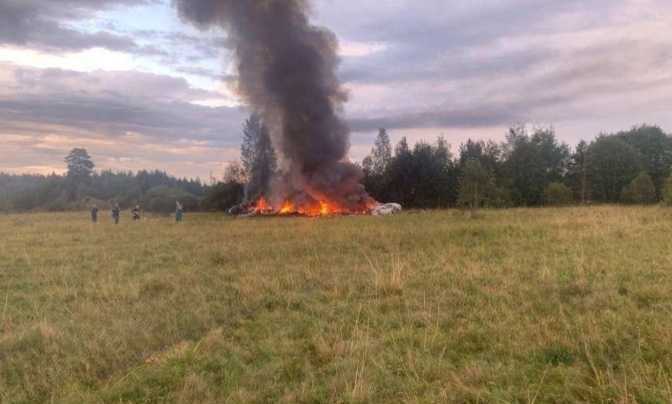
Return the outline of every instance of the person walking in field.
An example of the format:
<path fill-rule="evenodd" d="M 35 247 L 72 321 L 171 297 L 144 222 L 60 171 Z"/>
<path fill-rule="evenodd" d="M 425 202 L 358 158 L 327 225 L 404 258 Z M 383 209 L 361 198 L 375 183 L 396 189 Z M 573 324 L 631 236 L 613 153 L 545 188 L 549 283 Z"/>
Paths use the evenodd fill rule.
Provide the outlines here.
<path fill-rule="evenodd" d="M 140 207 L 141 206 L 137 205 L 133 208 L 132 213 L 133 222 L 134 221 L 139 221 L 141 218 L 141 212 Z"/>
<path fill-rule="evenodd" d="M 112 211 L 112 217 L 115 225 L 119 223 L 120 217 L 120 208 L 118 203 L 117 203 L 113 206 Z"/>
<path fill-rule="evenodd" d="M 97 223 L 98 219 L 98 214 L 99 210 L 96 205 L 93 205 L 90 212 L 91 213 L 91 217 L 92 223 Z"/>
<path fill-rule="evenodd" d="M 175 214 L 176 222 L 178 223 L 182 222 L 184 210 L 182 204 L 178 201 L 176 201 L 176 210 Z"/>

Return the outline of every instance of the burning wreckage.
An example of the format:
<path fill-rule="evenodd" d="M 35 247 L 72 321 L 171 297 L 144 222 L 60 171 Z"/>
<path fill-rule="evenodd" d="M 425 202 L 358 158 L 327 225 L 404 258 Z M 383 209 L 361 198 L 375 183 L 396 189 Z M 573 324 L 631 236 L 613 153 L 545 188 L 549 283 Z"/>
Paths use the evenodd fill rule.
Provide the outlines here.
<path fill-rule="evenodd" d="M 280 175 L 250 182 L 246 191 L 246 202 L 230 213 L 253 215 L 294 215 L 317 216 L 353 214 L 391 214 L 402 210 L 399 204 L 381 205 L 367 193 L 362 184 L 363 174 L 360 168 L 348 161 L 350 131 L 342 116 L 343 106 L 347 99 L 347 95 L 336 75 L 338 41 L 331 31 L 311 24 L 308 15 L 310 5 L 308 0 L 174 0 L 182 18 L 204 29 L 218 27 L 227 32 L 230 46 L 234 53 L 238 77 L 235 90 L 254 112 L 260 116 L 270 136 L 270 140 L 279 157 Z"/>
<path fill-rule="evenodd" d="M 402 205 L 394 203 L 381 204 L 372 199 L 366 205 L 362 205 L 359 209 L 344 208 L 329 201 L 319 201 L 308 204 L 297 204 L 291 200 L 287 200 L 282 203 L 279 208 L 274 208 L 265 197 L 261 197 L 254 203 L 240 205 L 233 208 L 229 211 L 230 214 L 242 216 L 295 216 L 318 217 L 340 215 L 364 215 L 385 216 L 395 214 L 402 211 Z"/>

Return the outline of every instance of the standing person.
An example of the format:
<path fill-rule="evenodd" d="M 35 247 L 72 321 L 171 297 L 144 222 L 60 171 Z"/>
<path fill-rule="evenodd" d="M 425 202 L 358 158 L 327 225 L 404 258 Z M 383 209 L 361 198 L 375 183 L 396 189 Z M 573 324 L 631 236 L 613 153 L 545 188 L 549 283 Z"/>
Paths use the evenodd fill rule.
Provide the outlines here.
<path fill-rule="evenodd" d="M 115 204 L 112 209 L 112 217 L 115 225 L 119 223 L 120 215 L 120 208 L 118 203 L 115 203 Z"/>
<path fill-rule="evenodd" d="M 183 218 L 183 207 L 179 201 L 176 201 L 176 210 L 175 215 L 176 221 L 177 223 L 182 222 Z"/>
<path fill-rule="evenodd" d="M 97 223 L 98 219 L 98 212 L 99 210 L 96 205 L 93 205 L 90 212 L 91 214 L 91 219 L 93 223 Z"/>
<path fill-rule="evenodd" d="M 141 214 L 140 207 L 141 206 L 137 205 L 133 208 L 132 213 L 133 222 L 134 221 L 139 221 L 141 218 Z"/>

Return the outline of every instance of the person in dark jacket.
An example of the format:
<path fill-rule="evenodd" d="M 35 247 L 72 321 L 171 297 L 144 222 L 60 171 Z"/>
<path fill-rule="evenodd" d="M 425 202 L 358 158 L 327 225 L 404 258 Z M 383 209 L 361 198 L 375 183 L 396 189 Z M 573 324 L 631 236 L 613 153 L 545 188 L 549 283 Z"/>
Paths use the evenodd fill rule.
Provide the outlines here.
<path fill-rule="evenodd" d="M 141 212 L 140 207 L 141 206 L 137 205 L 133 208 L 132 213 L 133 222 L 134 221 L 139 221 L 141 218 Z"/>
<path fill-rule="evenodd" d="M 175 214 L 176 222 L 178 223 L 182 222 L 183 218 L 183 215 L 184 211 L 183 207 L 179 201 L 176 201 L 176 210 Z"/>
<path fill-rule="evenodd" d="M 93 223 L 97 223 L 98 219 L 98 214 L 99 210 L 95 204 L 91 209 L 90 214 L 91 212 L 91 219 Z"/>
<path fill-rule="evenodd" d="M 112 217 L 115 225 L 119 223 L 120 215 L 120 208 L 118 203 L 114 205 L 114 206 L 112 209 Z"/>

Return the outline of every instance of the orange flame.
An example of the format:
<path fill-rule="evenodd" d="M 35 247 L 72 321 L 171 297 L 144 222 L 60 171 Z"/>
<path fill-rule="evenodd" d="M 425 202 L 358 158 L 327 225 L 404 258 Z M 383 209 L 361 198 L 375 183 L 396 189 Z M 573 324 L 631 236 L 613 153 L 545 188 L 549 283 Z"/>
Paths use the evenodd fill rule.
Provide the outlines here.
<path fill-rule="evenodd" d="M 320 214 L 322 215 L 326 215 L 330 214 L 331 210 L 329 204 L 323 201 L 320 201 Z"/>
<path fill-rule="evenodd" d="M 254 213 L 261 214 L 272 212 L 272 208 L 268 202 L 264 197 L 261 197 L 257 202 L 254 208 Z"/>
<path fill-rule="evenodd" d="M 279 208 L 273 207 L 266 199 L 262 197 L 257 202 L 251 210 L 252 213 L 259 215 L 301 215 L 311 217 L 319 217 L 335 215 L 352 214 L 369 214 L 373 208 L 377 205 L 376 201 L 372 199 L 364 201 L 360 206 L 353 208 L 346 208 L 335 202 L 326 200 L 322 200 L 305 204 L 298 204 L 291 200 L 285 200 Z"/>
<path fill-rule="evenodd" d="M 296 213 L 296 210 L 294 204 L 290 201 L 285 201 L 281 207 L 278 214 L 285 215 Z"/>

